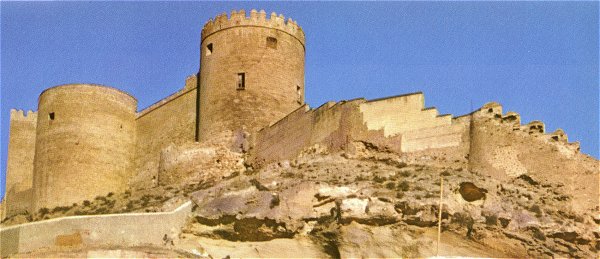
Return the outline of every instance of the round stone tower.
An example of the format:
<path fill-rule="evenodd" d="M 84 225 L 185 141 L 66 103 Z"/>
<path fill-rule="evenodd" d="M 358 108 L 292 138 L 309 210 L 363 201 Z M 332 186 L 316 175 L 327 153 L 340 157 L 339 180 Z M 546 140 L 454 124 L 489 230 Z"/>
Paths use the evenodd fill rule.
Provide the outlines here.
<path fill-rule="evenodd" d="M 302 29 L 291 19 L 285 20 L 283 16 L 272 13 L 268 20 L 264 11 L 252 10 L 248 18 L 243 10 L 238 12 L 233 11 L 229 19 L 225 13 L 206 23 L 202 31 L 201 42 L 200 75 L 199 108 L 199 139 L 204 142 L 220 142 L 239 149 L 240 139 L 282 118 L 299 107 L 304 103 L 304 72 L 305 38 Z"/>
<path fill-rule="evenodd" d="M 68 205 L 85 200 L 92 200 L 97 196 L 125 190 L 133 173 L 133 157 L 135 145 L 135 119 L 137 100 L 125 92 L 109 87 L 85 84 L 71 84 L 58 86 L 45 90 L 39 97 L 33 180 L 34 192 L 34 208 L 37 210 L 44 207 L 49 208 Z"/>

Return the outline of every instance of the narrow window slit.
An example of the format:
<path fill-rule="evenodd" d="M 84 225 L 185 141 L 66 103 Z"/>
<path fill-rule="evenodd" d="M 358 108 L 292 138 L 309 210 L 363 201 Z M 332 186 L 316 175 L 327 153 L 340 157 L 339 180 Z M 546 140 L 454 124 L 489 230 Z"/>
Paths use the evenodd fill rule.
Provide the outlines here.
<path fill-rule="evenodd" d="M 206 54 L 204 55 L 208 56 L 212 54 L 213 50 L 213 45 L 214 44 L 210 43 L 206 45 Z"/>
<path fill-rule="evenodd" d="M 245 90 L 245 73 L 238 73 L 237 76 L 237 90 Z"/>

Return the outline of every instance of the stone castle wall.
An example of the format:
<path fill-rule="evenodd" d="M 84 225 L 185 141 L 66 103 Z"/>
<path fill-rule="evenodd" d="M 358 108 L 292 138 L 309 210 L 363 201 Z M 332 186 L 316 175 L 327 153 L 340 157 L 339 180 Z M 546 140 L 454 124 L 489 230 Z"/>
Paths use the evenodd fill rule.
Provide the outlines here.
<path fill-rule="evenodd" d="M 3 214 L 10 215 L 32 210 L 33 190 L 32 192 L 33 182 L 33 168 L 35 149 L 37 118 L 37 113 L 29 111 L 25 114 L 22 110 L 11 110 L 10 115 L 9 137 L 7 163 L 7 172 L 12 172 L 6 176 L 6 193 L 4 200 Z"/>
<path fill-rule="evenodd" d="M 35 208 L 60 206 L 78 202 L 111 192 L 116 192 L 125 190 L 133 173 L 133 159 L 135 144 L 135 113 L 137 102 L 133 97 L 119 90 L 102 86 L 82 84 L 72 84 L 59 86 L 48 89 L 41 94 L 39 100 L 35 151 L 34 174 Z"/>
<path fill-rule="evenodd" d="M 291 20 L 285 22 L 283 16 L 271 15 L 270 19 L 266 19 L 265 11 L 257 12 L 253 10 L 247 18 L 244 11 L 232 12 L 229 20 L 226 14 L 220 15 L 213 21 L 209 21 L 203 28 L 202 35 L 200 65 L 200 106 L 199 135 L 201 142 L 222 140 L 230 144 L 233 137 L 242 138 L 275 121 L 280 119 L 299 107 L 304 103 L 304 32 Z M 243 73 L 244 88 L 239 86 L 241 74 Z"/>
<path fill-rule="evenodd" d="M 597 184 L 598 161 L 578 153 L 578 143 L 570 143 L 562 129 L 546 135 L 543 122 L 535 121 L 521 126 L 519 115 L 513 112 L 503 113 L 500 104 L 489 103 L 473 113 L 454 118 L 450 115 L 439 115 L 437 109 L 426 107 L 422 92 L 371 100 L 360 99 L 327 103 L 313 110 L 304 104 L 304 64 L 305 44 L 304 31 L 293 21 L 273 13 L 268 20 L 266 13 L 253 10 L 247 18 L 244 11 L 221 15 L 205 24 L 201 38 L 200 73 L 187 78 L 183 89 L 137 113 L 136 100 L 125 93 L 108 87 L 82 84 L 66 85 L 48 89 L 40 95 L 38 113 L 11 111 L 11 118 L 7 175 L 7 194 L 1 208 L 0 218 L 44 207 L 62 206 L 129 188 L 149 188 L 157 185 L 201 180 L 204 175 L 230 174 L 244 170 L 243 152 L 247 152 L 248 162 L 259 167 L 268 163 L 295 158 L 308 148 L 317 145 L 331 151 L 352 151 L 357 141 L 402 155 L 404 159 L 418 163 L 429 161 L 451 162 L 467 165 L 470 170 L 494 177 L 510 179 L 525 174 L 535 177 L 547 177 L 557 182 L 565 181 L 571 193 L 583 192 L 595 195 L 582 196 L 573 206 L 578 209 L 591 208 L 598 195 L 597 185 L 578 185 L 567 172 L 575 172 L 578 178 Z M 239 73 L 244 73 L 243 89 L 239 89 Z"/>
<path fill-rule="evenodd" d="M 453 123 L 450 115 L 439 116 L 436 108 L 425 108 L 423 93 L 416 93 L 368 101 L 361 99 L 336 103 L 327 103 L 316 109 L 311 110 L 306 106 L 301 107 L 281 120 L 259 131 L 252 154 L 252 159 L 254 163 L 262 164 L 284 159 L 291 159 L 298 155 L 304 148 L 317 144 L 323 146 L 332 151 L 345 149 L 347 144 L 356 141 L 368 142 L 399 153 L 441 148 L 462 147 L 464 153 L 465 124 Z"/>
<path fill-rule="evenodd" d="M 598 161 L 579 152 L 579 143 L 569 143 L 566 133 L 559 129 L 552 133 L 546 134 L 544 124 L 537 120 L 521 126 L 519 115 L 513 112 L 502 114 L 502 107 L 495 103 L 490 103 L 472 114 L 472 123 L 471 146 L 469 164 L 470 170 L 498 179 L 509 179 L 525 175 L 535 180 L 544 179 L 550 182 L 563 184 L 565 192 L 573 196 L 572 209 L 577 211 L 592 210 L 598 205 L 598 198 L 600 194 L 598 188 L 598 174 L 599 166 Z"/>
<path fill-rule="evenodd" d="M 131 185 L 135 188 L 139 188 L 153 186 L 157 184 L 161 150 L 173 144 L 179 145 L 188 142 L 194 142 L 196 131 L 196 103 L 197 93 L 196 88 L 197 80 L 196 76 L 189 76 L 183 89 L 147 108 L 139 112 L 136 119 L 136 138 L 135 167 L 136 175 L 132 180 Z"/>

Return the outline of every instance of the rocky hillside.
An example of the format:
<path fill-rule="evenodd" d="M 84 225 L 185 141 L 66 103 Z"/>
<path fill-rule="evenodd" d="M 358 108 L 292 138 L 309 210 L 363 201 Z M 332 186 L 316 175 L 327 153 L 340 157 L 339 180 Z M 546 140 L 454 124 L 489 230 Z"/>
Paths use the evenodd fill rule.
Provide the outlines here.
<path fill-rule="evenodd" d="M 504 257 L 597 257 L 600 247 L 597 208 L 587 211 L 572 211 L 573 199 L 563 184 L 521 175 L 508 181 L 495 179 L 471 170 L 465 162 L 438 162 L 436 157 L 423 157 L 419 160 L 405 158 L 364 143 L 355 143 L 354 153 L 329 153 L 317 146 L 307 149 L 297 159 L 271 164 L 257 171 L 247 164 L 245 170 L 235 171 L 224 168 L 226 177 L 217 178 L 214 174 L 208 174 L 198 182 L 111 194 L 67 207 L 50 208 L 30 214 L 21 215 L 8 219 L 3 225 L 74 215 L 138 212 L 169 211 L 190 198 L 195 204 L 192 214 L 177 240 L 165 240 L 165 247 L 119 248 L 122 255 L 128 248 L 139 255 L 195 256 L 216 258 L 233 257 L 424 257 L 437 256 Z M 438 217 L 440 209 L 440 181 L 443 177 L 443 186 L 441 215 L 442 228 L 438 253 Z M 78 250 L 71 252 L 60 251 L 56 256 L 85 255 L 87 251 Z M 53 255 L 51 251 L 44 251 L 43 255 Z"/>
<path fill-rule="evenodd" d="M 580 214 L 570 211 L 572 197 L 564 193 L 562 184 L 549 183 L 523 174 L 509 182 L 501 182 L 468 170 L 466 165 L 456 164 L 445 167 L 407 163 L 394 154 L 367 149 L 358 155 L 320 153 L 315 149 L 293 161 L 284 161 L 257 171 L 249 171 L 192 194 L 192 199 L 197 205 L 188 226 L 184 229 L 181 244 L 198 243 L 204 246 L 206 252 L 214 257 L 283 256 L 378 257 L 423 257 L 436 255 L 437 229 L 440 195 L 440 178 L 444 177 L 444 192 L 442 198 L 442 230 L 439 256 L 515 257 L 595 257 L 599 248 L 597 224 L 598 220 L 592 212 Z M 227 250 L 222 248 L 245 244 L 256 249 Z"/>

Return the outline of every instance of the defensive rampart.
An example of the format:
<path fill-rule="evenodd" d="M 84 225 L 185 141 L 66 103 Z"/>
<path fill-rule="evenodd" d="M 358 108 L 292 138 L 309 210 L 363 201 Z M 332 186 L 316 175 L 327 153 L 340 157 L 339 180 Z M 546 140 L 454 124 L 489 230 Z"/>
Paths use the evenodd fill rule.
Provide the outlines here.
<path fill-rule="evenodd" d="M 186 83 L 183 89 L 139 112 L 136 119 L 136 150 L 135 157 L 136 175 L 132 182 L 132 186 L 137 187 L 149 187 L 155 185 L 158 178 L 159 165 L 161 150 L 172 144 L 181 144 L 187 142 L 194 142 L 196 127 L 196 91 L 197 80 L 196 76 L 191 76 L 187 78 Z"/>
<path fill-rule="evenodd" d="M 53 87 L 46 90 L 39 97 L 34 166 L 34 175 L 35 209 L 67 205 L 111 192 L 125 191 L 133 174 L 133 164 L 135 137 L 135 113 L 137 106 L 137 100 L 128 94 L 115 88 L 90 84 L 71 84 Z"/>
<path fill-rule="evenodd" d="M 248 18 L 243 10 L 232 12 L 230 18 L 225 14 L 219 16 L 213 21 L 207 22 L 202 31 L 200 66 L 200 96 L 199 137 L 202 142 L 213 142 L 223 144 L 238 152 L 241 148 L 236 144 L 269 124 L 282 118 L 299 107 L 304 103 L 304 34 L 298 25 L 290 20 L 286 23 L 282 15 L 272 14 L 270 19 L 266 19 L 265 11 L 252 11 Z"/>
<path fill-rule="evenodd" d="M 118 246 L 163 245 L 165 235 L 171 239 L 176 239 L 192 208 L 192 202 L 188 201 L 172 212 L 140 213 L 82 216 L 76 216 L 53 219 L 0 228 L 0 257 L 6 257 L 18 253 L 25 253 L 44 248 L 77 247 L 84 246 Z"/>
<path fill-rule="evenodd" d="M 12 109 L 10 113 L 10 121 L 7 165 L 6 170 L 11 173 L 6 175 L 6 194 L 4 198 L 2 212 L 0 212 L 0 220 L 13 215 L 26 211 L 31 211 L 33 196 L 32 190 L 33 184 L 33 167 L 35 151 L 37 113 L 30 111 L 26 113 L 21 110 L 16 110 Z"/>
<path fill-rule="evenodd" d="M 598 183 L 598 162 L 586 155 L 579 153 L 579 143 L 569 143 L 567 136 L 563 130 L 559 129 L 548 135 L 545 131 L 545 125 L 539 121 L 533 121 L 524 125 L 520 125 L 520 116 L 514 112 L 502 113 L 502 106 L 496 103 L 488 103 L 477 111 L 471 114 L 471 141 L 469 159 L 469 166 L 471 170 L 498 179 L 509 179 L 523 175 L 536 179 L 545 179 L 551 182 L 560 183 L 565 186 L 565 192 L 571 194 L 573 198 L 573 209 L 577 211 L 593 209 L 598 203 L 599 190 L 597 184 L 581 184 L 585 183 Z"/>
<path fill-rule="evenodd" d="M 306 105 L 298 109 L 279 121 L 259 131 L 253 153 L 252 162 L 262 164 L 284 159 L 290 159 L 298 155 L 304 148 L 317 144 L 327 147 L 331 151 L 345 149 L 346 145 L 354 141 L 368 142 L 400 153 L 405 152 L 415 152 L 420 150 L 446 148 L 464 146 L 465 130 L 468 126 L 463 123 L 454 123 L 450 115 L 439 116 L 436 108 L 425 108 L 423 94 L 419 93 L 410 94 L 368 101 L 360 99 L 335 103 L 329 102 L 316 109 L 310 109 Z"/>

